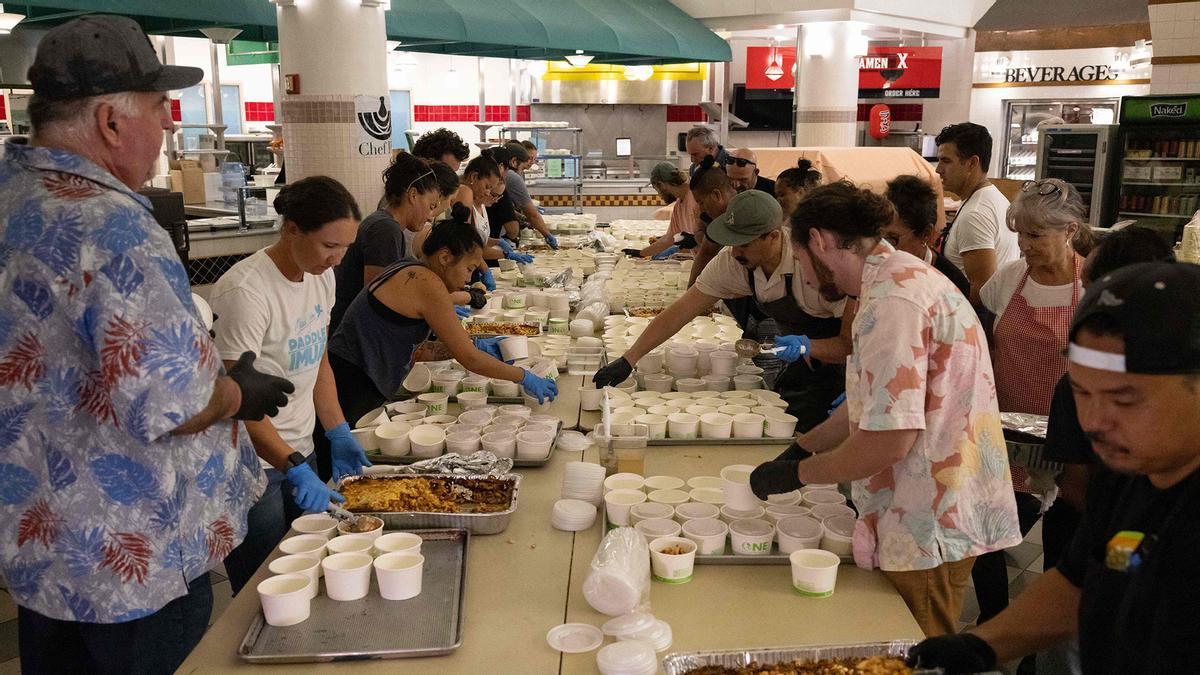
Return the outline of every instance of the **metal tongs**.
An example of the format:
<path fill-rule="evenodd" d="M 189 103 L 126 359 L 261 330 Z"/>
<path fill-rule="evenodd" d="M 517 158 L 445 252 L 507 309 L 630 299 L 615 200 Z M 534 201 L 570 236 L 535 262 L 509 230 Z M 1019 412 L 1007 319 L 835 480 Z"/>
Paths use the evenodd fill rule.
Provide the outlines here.
<path fill-rule="evenodd" d="M 353 513 L 340 506 L 331 503 L 325 511 L 335 518 L 341 521 L 350 523 L 352 525 L 356 524 L 360 516 Z"/>

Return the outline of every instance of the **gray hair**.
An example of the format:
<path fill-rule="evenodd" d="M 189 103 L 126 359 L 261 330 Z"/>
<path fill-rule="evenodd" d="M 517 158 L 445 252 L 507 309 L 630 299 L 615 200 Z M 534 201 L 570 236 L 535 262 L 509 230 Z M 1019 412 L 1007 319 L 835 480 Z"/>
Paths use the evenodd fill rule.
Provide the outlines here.
<path fill-rule="evenodd" d="M 129 91 L 86 97 L 61 100 L 43 98 L 36 94 L 31 98 L 28 108 L 28 112 L 34 136 L 40 139 L 52 139 L 80 144 L 93 138 L 95 131 L 93 127 L 95 111 L 102 104 L 108 103 L 122 116 L 134 116 L 138 114 L 138 104 L 137 93 Z"/>
<path fill-rule="evenodd" d="M 719 143 L 716 133 L 710 127 L 696 126 L 689 130 L 686 137 L 686 141 L 699 140 L 705 147 L 714 148 L 718 147 Z"/>
<path fill-rule="evenodd" d="M 1070 241 L 1078 248 L 1094 243 L 1094 236 L 1086 221 L 1086 211 L 1079 192 L 1070 184 L 1056 178 L 1046 178 L 1021 189 L 1007 211 L 1006 224 L 1011 231 L 1038 234 L 1048 231 L 1065 232 L 1073 222 L 1078 228 Z M 1058 188 L 1048 194 L 1039 194 L 1049 186 Z"/>

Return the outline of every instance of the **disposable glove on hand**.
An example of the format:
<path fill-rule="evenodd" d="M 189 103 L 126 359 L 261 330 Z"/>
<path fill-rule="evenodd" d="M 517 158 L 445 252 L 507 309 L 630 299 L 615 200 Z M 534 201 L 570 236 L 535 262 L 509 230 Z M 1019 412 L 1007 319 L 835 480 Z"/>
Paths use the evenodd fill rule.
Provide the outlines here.
<path fill-rule="evenodd" d="M 485 287 L 489 291 L 494 291 L 496 288 L 496 284 L 490 268 L 483 268 L 480 272 L 481 280 Z"/>
<path fill-rule="evenodd" d="M 776 354 L 779 359 L 785 362 L 790 363 L 810 354 L 811 354 L 811 341 L 806 335 L 781 335 L 775 338 L 775 347 L 784 347 L 784 349 Z"/>
<path fill-rule="evenodd" d="M 997 658 L 994 649 L 985 641 L 972 633 L 960 633 L 928 638 L 910 649 L 907 656 L 907 665 L 931 669 L 940 668 L 948 675 L 955 675 L 995 670 Z"/>
<path fill-rule="evenodd" d="M 485 292 L 477 288 L 468 288 L 467 291 L 470 296 L 469 306 L 473 309 L 483 309 L 486 305 L 487 300 Z"/>
<path fill-rule="evenodd" d="M 593 381 L 598 389 L 607 386 L 614 386 L 623 382 L 632 374 L 633 367 L 624 357 L 620 357 L 608 365 L 597 371 L 593 377 Z"/>
<path fill-rule="evenodd" d="M 343 503 L 346 499 L 337 492 L 329 487 L 317 477 L 309 465 L 306 463 L 290 468 L 287 472 L 286 476 L 293 485 L 293 494 L 295 502 L 306 512 L 312 512 L 316 513 L 325 511 L 331 502 Z"/>
<path fill-rule="evenodd" d="M 832 416 L 837 409 L 846 402 L 846 393 L 842 392 L 831 404 L 831 408 L 827 412 L 828 415 Z"/>
<path fill-rule="evenodd" d="M 693 234 L 686 232 L 681 232 L 680 234 L 676 235 L 675 240 L 676 245 L 678 245 L 680 249 L 686 250 L 691 249 L 696 247 L 698 243 Z"/>
<path fill-rule="evenodd" d="M 504 338 L 499 337 L 493 337 L 489 338 L 472 338 L 477 349 L 484 352 L 497 359 L 503 361 L 502 353 L 499 347 L 499 341 Z"/>
<path fill-rule="evenodd" d="M 776 460 L 761 464 L 752 471 L 750 478 L 750 486 L 755 495 L 760 499 L 765 501 L 769 495 L 787 493 L 796 490 L 804 486 L 797 476 L 799 460 Z"/>
<path fill-rule="evenodd" d="M 364 450 L 353 436 L 347 422 L 343 423 L 325 432 L 326 438 L 331 442 L 332 466 L 333 477 L 335 481 L 347 475 L 358 475 L 362 473 L 362 468 L 372 466 L 371 462 L 367 458 Z"/>
<path fill-rule="evenodd" d="M 673 245 L 656 255 L 654 255 L 652 259 L 657 260 L 663 260 L 668 258 L 676 253 L 678 253 L 681 247 Z"/>
<path fill-rule="evenodd" d="M 496 240 L 498 246 L 507 257 L 512 255 L 514 251 L 513 246 L 505 238 L 502 237 Z"/>
<path fill-rule="evenodd" d="M 793 442 L 779 455 L 775 459 L 776 461 L 791 460 L 798 461 L 811 457 L 813 453 L 803 448 L 797 443 Z"/>
<path fill-rule="evenodd" d="M 463 305 L 454 305 L 454 310 L 460 319 L 465 319 L 471 317 L 471 310 L 469 306 Z"/>
<path fill-rule="evenodd" d="M 546 242 L 552 249 L 556 250 L 559 248 L 556 237 L 552 234 L 548 234 L 544 236 Z"/>
<path fill-rule="evenodd" d="M 241 404 L 234 416 L 235 419 L 256 421 L 277 415 L 280 408 L 286 406 L 288 395 L 295 391 L 295 387 L 289 380 L 260 372 L 253 368 L 256 356 L 253 352 L 245 351 L 227 373 L 241 389 Z"/>
<path fill-rule="evenodd" d="M 529 370 L 525 370 L 521 385 L 527 394 L 538 399 L 539 404 L 544 403 L 548 400 L 552 401 L 556 398 L 558 391 L 555 381 L 547 378 L 543 378 L 536 375 Z"/>
<path fill-rule="evenodd" d="M 519 251 L 515 251 L 510 255 L 507 258 L 521 264 L 525 265 L 533 263 L 535 259 L 534 256 Z"/>

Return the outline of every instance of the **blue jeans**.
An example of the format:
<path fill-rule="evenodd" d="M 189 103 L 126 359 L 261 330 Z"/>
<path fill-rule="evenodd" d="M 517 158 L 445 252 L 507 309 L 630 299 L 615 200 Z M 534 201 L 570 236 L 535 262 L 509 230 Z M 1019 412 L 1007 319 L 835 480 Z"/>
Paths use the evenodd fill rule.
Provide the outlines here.
<path fill-rule="evenodd" d="M 22 673 L 56 675 L 67 673 L 157 674 L 174 672 L 204 635 L 212 609 L 213 598 L 209 574 L 205 573 L 188 584 L 189 593 L 172 601 L 154 614 L 129 622 L 114 624 L 84 623 L 52 619 L 22 607 L 18 608 L 18 638 Z"/>
<path fill-rule="evenodd" d="M 229 554 L 224 561 L 233 594 L 237 594 L 253 575 L 288 531 L 291 521 L 303 514 L 302 510 L 294 501 L 292 484 L 281 471 L 270 468 L 265 471 L 268 481 L 266 492 L 250 510 L 247 517 L 247 532 L 244 541 Z M 308 457 L 307 463 L 316 472 L 316 458 L 315 453 Z"/>

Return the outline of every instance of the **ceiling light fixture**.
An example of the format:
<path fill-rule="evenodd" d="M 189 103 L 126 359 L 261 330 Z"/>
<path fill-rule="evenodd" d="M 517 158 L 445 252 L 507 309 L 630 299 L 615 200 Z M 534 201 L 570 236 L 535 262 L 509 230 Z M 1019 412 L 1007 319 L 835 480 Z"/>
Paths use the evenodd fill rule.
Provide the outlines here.
<path fill-rule="evenodd" d="M 774 39 L 771 39 L 768 55 L 768 63 L 764 73 L 767 78 L 773 82 L 781 79 L 784 74 L 782 66 L 782 53 Z"/>
<path fill-rule="evenodd" d="M 639 65 L 635 66 L 626 66 L 624 73 L 626 79 L 637 81 L 645 81 L 651 78 L 654 73 L 653 67 L 648 65 Z"/>
<path fill-rule="evenodd" d="M 584 54 L 583 50 L 576 49 L 575 54 L 565 56 L 565 60 L 573 67 L 580 68 L 586 66 L 595 58 L 591 55 Z"/>
<path fill-rule="evenodd" d="M 15 26 L 25 18 L 22 14 L 6 12 L 3 5 L 0 3 L 0 34 L 9 34 Z"/>

